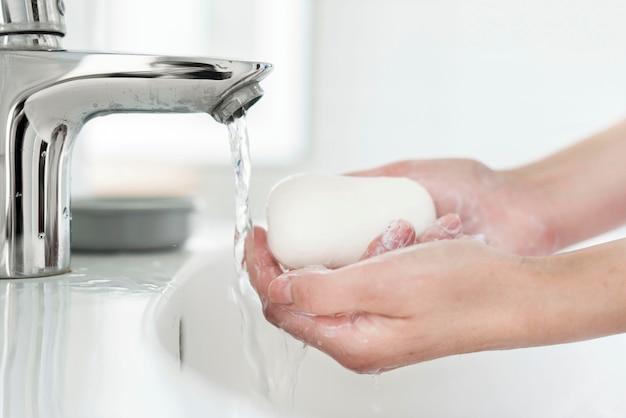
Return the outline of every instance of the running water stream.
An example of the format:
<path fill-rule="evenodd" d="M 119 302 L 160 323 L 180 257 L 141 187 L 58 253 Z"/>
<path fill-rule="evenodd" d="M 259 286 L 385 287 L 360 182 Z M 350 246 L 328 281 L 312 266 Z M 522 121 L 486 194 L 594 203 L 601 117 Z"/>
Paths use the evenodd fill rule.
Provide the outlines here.
<path fill-rule="evenodd" d="M 293 411 L 295 386 L 297 378 L 298 368 L 305 354 L 305 349 L 302 344 L 289 337 L 283 331 L 269 327 L 262 315 L 262 307 L 259 298 L 250 283 L 245 263 L 245 239 L 252 230 L 252 224 L 249 206 L 249 195 L 251 168 L 247 127 L 245 115 L 233 118 L 228 125 L 232 164 L 235 172 L 236 218 L 234 245 L 235 266 L 237 275 L 232 291 L 241 315 L 245 357 L 251 372 L 253 394 L 257 399 L 273 410 L 276 416 L 287 416 Z"/>

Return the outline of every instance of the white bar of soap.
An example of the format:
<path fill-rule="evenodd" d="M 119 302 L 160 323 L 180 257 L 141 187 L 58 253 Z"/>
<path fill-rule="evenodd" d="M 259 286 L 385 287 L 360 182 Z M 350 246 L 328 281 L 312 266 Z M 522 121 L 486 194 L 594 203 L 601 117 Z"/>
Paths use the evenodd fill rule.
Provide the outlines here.
<path fill-rule="evenodd" d="M 436 221 L 435 204 L 426 189 L 416 182 L 405 178 L 393 177 L 358 177 L 324 174 L 299 174 L 285 179 L 274 186 L 268 197 L 267 210 L 268 244 L 273 255 L 285 268 L 293 269 L 309 266 L 341 267 L 358 261 L 372 240 L 382 233 L 394 219 L 402 218 L 410 222 L 418 234 Z"/>

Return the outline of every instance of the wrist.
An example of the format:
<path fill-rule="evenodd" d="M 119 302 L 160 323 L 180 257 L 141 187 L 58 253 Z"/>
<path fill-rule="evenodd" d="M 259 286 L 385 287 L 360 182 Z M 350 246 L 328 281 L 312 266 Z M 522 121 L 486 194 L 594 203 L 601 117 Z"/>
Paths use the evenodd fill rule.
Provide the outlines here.
<path fill-rule="evenodd" d="M 522 268 L 527 291 L 522 316 L 519 345 L 524 346 L 532 346 L 565 343 L 589 339 L 626 332 L 626 263 L 623 259 L 623 255 L 626 250 L 626 240 L 620 240 L 606 244 L 587 248 L 582 250 L 545 257 L 532 257 L 524 259 Z"/>
<path fill-rule="evenodd" d="M 534 166 L 525 166 L 511 170 L 501 171 L 502 175 L 508 179 L 509 193 L 516 197 L 511 200 L 516 202 L 521 212 L 525 214 L 527 223 L 533 227 L 534 233 L 525 238 L 534 242 L 530 243 L 537 251 L 522 253 L 536 255 L 551 254 L 569 244 L 563 237 L 563 226 L 552 190 L 554 186 L 550 173 L 546 173 Z"/>
<path fill-rule="evenodd" d="M 559 248 L 587 239 L 622 225 L 626 219 L 626 170 L 624 170 L 623 156 L 626 151 L 626 120 L 587 139 L 534 163 L 511 171 L 511 175 L 518 179 L 527 191 L 534 191 L 535 209 L 552 225 Z"/>

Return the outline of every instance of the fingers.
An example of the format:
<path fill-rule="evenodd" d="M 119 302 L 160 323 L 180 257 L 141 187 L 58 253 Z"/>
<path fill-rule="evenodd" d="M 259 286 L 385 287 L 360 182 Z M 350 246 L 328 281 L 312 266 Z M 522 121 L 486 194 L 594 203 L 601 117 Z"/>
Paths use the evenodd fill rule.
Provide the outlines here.
<path fill-rule="evenodd" d="M 267 284 L 267 296 L 272 303 L 282 306 L 289 310 L 317 315 L 334 315 L 350 312 L 361 312 L 366 311 L 388 315 L 396 311 L 398 298 L 402 296 L 393 288 L 394 276 L 384 260 L 371 260 L 367 264 L 359 263 L 336 270 L 318 269 L 309 269 L 293 270 L 278 277 Z M 415 229 L 405 220 L 399 219 L 392 222 L 383 233 L 370 244 L 360 260 L 365 260 L 395 250 L 411 246 L 416 242 L 421 243 L 457 238 L 462 236 L 462 227 L 460 218 L 454 214 L 449 214 L 438 219 L 435 223 L 416 238 Z"/>
<path fill-rule="evenodd" d="M 415 231 L 411 224 L 407 221 L 402 219 L 397 219 L 391 222 L 384 232 L 370 243 L 360 260 L 363 260 L 372 257 L 397 249 L 406 247 L 415 244 L 416 235 Z"/>
<path fill-rule="evenodd" d="M 371 242 L 360 259 L 363 260 L 394 250 L 410 246 L 416 243 L 422 243 L 457 238 L 462 236 L 463 230 L 460 218 L 455 214 L 448 214 L 440 218 L 431 226 L 424 231 L 416 238 L 415 230 L 409 222 L 403 219 L 397 219 L 391 222 L 383 233 Z"/>
<path fill-rule="evenodd" d="M 463 234 L 463 230 L 461 220 L 459 216 L 455 214 L 448 214 L 439 218 L 435 223 L 420 234 L 417 238 L 416 242 L 421 243 L 451 239 L 460 238 Z"/>
<path fill-rule="evenodd" d="M 246 263 L 252 285 L 259 295 L 266 310 L 266 315 L 274 324 L 279 320 L 275 316 L 277 307 L 284 310 L 285 306 L 297 307 L 296 311 L 312 313 L 319 315 L 332 315 L 343 312 L 348 312 L 352 309 L 356 310 L 366 301 L 372 308 L 376 306 L 375 299 L 379 298 L 381 289 L 377 290 L 377 286 L 358 286 L 364 288 L 354 294 L 354 281 L 364 281 L 359 277 L 363 270 L 348 271 L 346 275 L 341 274 L 339 280 L 325 277 L 340 270 L 333 271 L 321 268 L 313 268 L 294 270 L 284 274 L 282 269 L 272 255 L 267 244 L 267 234 L 264 229 L 256 227 L 253 234 L 249 235 L 246 242 Z M 293 282 L 297 282 L 293 295 L 291 288 Z M 349 303 L 345 303 L 349 298 L 353 300 Z"/>
<path fill-rule="evenodd" d="M 246 241 L 245 256 L 246 254 L 246 263 L 250 279 L 252 285 L 264 302 L 268 299 L 267 290 L 270 282 L 284 272 L 271 253 L 267 244 L 267 234 L 265 230 L 256 226 L 253 234 L 249 234 Z"/>
<path fill-rule="evenodd" d="M 270 302 L 283 306 L 287 309 L 294 311 L 316 315 L 335 315 L 345 313 L 366 311 L 375 313 L 388 314 L 396 311 L 398 307 L 398 298 L 402 297 L 402 289 L 394 287 L 394 272 L 390 270 L 389 266 L 381 257 L 334 270 L 298 270 L 287 272 L 269 283 L 268 294 Z"/>

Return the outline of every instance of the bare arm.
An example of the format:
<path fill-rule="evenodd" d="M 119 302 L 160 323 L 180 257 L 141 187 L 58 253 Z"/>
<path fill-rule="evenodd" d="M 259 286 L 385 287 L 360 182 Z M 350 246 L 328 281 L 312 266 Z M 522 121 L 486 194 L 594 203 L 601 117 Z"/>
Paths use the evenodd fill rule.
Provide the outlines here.
<path fill-rule="evenodd" d="M 626 119 L 615 126 L 558 153 L 532 164 L 508 172 L 529 190 L 541 191 L 532 194 L 537 200 L 533 205 L 552 226 L 560 248 L 600 234 L 623 224 L 626 220 Z"/>
<path fill-rule="evenodd" d="M 264 301 L 264 311 L 268 320 L 305 342 L 325 352 L 347 368 L 362 373 L 387 370 L 422 361 L 455 354 L 563 343 L 609 335 L 626 331 L 626 239 L 565 254 L 537 257 L 524 257 L 511 254 L 469 239 L 460 239 L 427 243 L 394 251 L 336 270 L 296 270 L 284 274 L 269 252 L 264 231 L 257 228 L 253 242 L 248 243 L 247 259 L 252 282 Z"/>
<path fill-rule="evenodd" d="M 466 234 L 483 234 L 489 244 L 521 255 L 539 255 L 548 254 L 581 240 L 589 238 L 618 226 L 626 221 L 626 121 L 540 161 L 512 170 L 496 171 L 474 160 L 457 159 L 415 160 L 398 162 L 353 174 L 367 176 L 401 176 L 414 179 L 426 187 L 433 197 L 439 216 L 449 213 L 457 213 L 461 218 Z"/>

